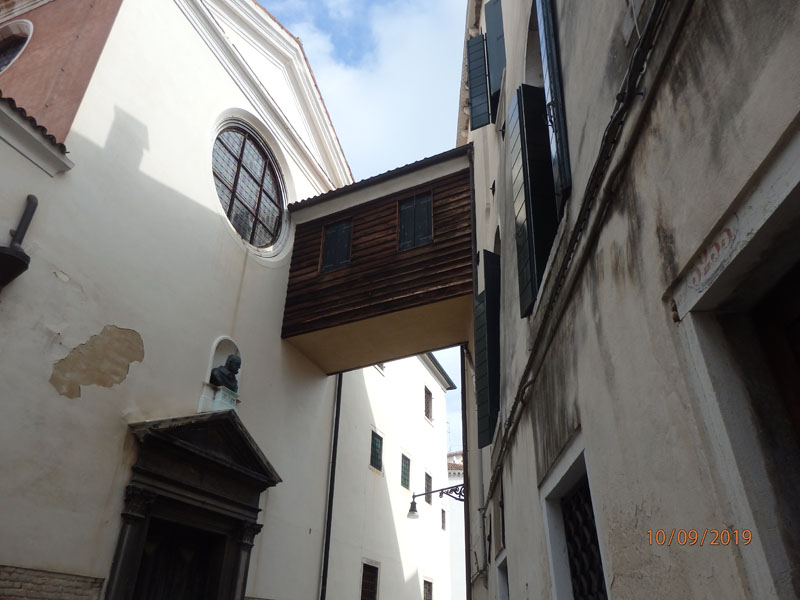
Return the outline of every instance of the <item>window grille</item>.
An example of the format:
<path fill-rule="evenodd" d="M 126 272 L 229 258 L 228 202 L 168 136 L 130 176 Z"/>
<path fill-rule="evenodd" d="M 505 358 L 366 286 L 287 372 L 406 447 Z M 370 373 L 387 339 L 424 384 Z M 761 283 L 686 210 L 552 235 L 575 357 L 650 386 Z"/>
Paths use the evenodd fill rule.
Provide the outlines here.
<path fill-rule="evenodd" d="M 603 600 L 607 598 L 603 571 L 590 492 L 587 478 L 585 476 L 561 501 L 573 593 L 574 600 Z"/>
<path fill-rule="evenodd" d="M 350 263 L 352 225 L 352 221 L 345 221 L 324 227 L 324 237 L 321 270 L 324 272 L 346 266 Z"/>
<path fill-rule="evenodd" d="M 401 460 L 401 484 L 404 488 L 409 489 L 410 487 L 410 458 L 405 455 L 402 455 Z"/>
<path fill-rule="evenodd" d="M 378 584 L 378 579 L 379 571 L 378 567 L 364 563 L 362 566 L 361 599 L 362 600 L 377 600 Z"/>
<path fill-rule="evenodd" d="M 432 393 L 426 386 L 424 390 L 425 402 L 425 406 L 424 410 L 426 419 L 432 420 Z"/>
<path fill-rule="evenodd" d="M 423 584 L 423 600 L 433 600 L 433 582 L 425 580 Z"/>
<path fill-rule="evenodd" d="M 432 489 L 432 479 L 431 474 L 425 473 L 425 500 L 428 504 L 432 504 L 432 497 L 431 493 Z"/>
<path fill-rule="evenodd" d="M 382 444 L 383 440 L 382 437 L 373 431 L 372 434 L 370 458 L 370 465 L 377 470 L 382 470 Z"/>

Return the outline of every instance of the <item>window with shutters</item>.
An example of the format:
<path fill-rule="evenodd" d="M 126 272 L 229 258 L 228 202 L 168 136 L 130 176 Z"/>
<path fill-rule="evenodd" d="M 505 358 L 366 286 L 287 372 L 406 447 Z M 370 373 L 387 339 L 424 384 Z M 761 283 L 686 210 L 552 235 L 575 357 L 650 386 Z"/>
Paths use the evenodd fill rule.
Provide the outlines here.
<path fill-rule="evenodd" d="M 401 455 L 401 486 L 407 489 L 410 489 L 410 458 L 405 455 Z"/>
<path fill-rule="evenodd" d="M 371 441 L 370 462 L 370 466 L 379 471 L 382 471 L 382 452 L 383 438 L 375 432 L 373 430 Z"/>
<path fill-rule="evenodd" d="M 520 307 L 520 316 L 525 317 L 531 313 L 555 237 L 559 219 L 557 202 L 554 187 L 548 129 L 546 98 L 543 89 L 523 84 L 517 91 L 510 104 L 508 119 L 509 132 L 507 138 L 510 189 L 514 215 Z"/>
<path fill-rule="evenodd" d="M 321 271 L 324 272 L 340 268 L 348 265 L 350 261 L 350 256 L 352 225 L 351 220 L 329 225 L 324 228 L 324 235 L 321 266 Z"/>
<path fill-rule="evenodd" d="M 501 88 L 502 78 L 506 63 L 502 10 L 501 0 L 491 0 L 486 3 L 484 8 L 486 31 L 486 49 L 491 119 L 495 123 Z"/>
<path fill-rule="evenodd" d="M 433 585 L 432 581 L 426 580 L 423 583 L 423 600 L 433 600 Z"/>
<path fill-rule="evenodd" d="M 431 495 L 432 487 L 432 479 L 431 474 L 425 473 L 425 500 L 428 504 L 432 504 L 432 493 Z"/>
<path fill-rule="evenodd" d="M 502 78 L 506 63 L 501 0 L 491 0 L 485 3 L 484 13 L 486 33 L 467 40 L 467 63 L 470 110 L 470 128 L 474 130 L 495 121 L 500 97 Z"/>
<path fill-rule="evenodd" d="M 399 202 L 398 209 L 399 228 L 398 233 L 398 247 L 400 251 L 424 245 L 433 242 L 432 195 L 427 192 Z"/>
<path fill-rule="evenodd" d="M 377 600 L 378 594 L 379 568 L 375 566 L 363 562 L 362 567 L 361 596 L 361 600 Z"/>
<path fill-rule="evenodd" d="M 485 46 L 485 35 L 481 35 L 470 38 L 467 42 L 468 77 L 470 113 L 470 129 L 475 130 L 490 123 L 490 111 Z"/>
<path fill-rule="evenodd" d="M 426 386 L 424 389 L 424 412 L 425 416 L 428 420 L 432 420 L 432 393 Z"/>
<path fill-rule="evenodd" d="M 499 411 L 500 367 L 500 265 L 499 256 L 484 249 L 480 256 L 480 263 L 483 267 L 485 287 L 475 300 L 474 313 L 475 359 L 475 378 L 478 427 L 478 447 L 483 448 L 491 443 L 496 425 Z"/>
<path fill-rule="evenodd" d="M 546 106 L 546 117 L 551 158 L 551 166 L 556 204 L 559 216 L 563 211 L 563 205 L 571 190 L 571 173 L 567 137 L 566 116 L 559 56 L 554 0 L 536 0 L 536 10 L 538 21 L 540 52 L 542 60 L 544 91 Z"/>

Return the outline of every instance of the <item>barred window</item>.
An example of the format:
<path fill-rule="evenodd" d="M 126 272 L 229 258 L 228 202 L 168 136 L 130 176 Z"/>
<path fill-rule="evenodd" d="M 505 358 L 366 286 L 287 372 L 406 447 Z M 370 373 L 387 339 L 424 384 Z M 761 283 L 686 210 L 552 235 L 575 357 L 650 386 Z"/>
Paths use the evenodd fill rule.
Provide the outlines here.
<path fill-rule="evenodd" d="M 426 419 L 432 420 L 432 393 L 426 386 L 424 390 L 425 402 L 425 406 L 424 410 Z"/>
<path fill-rule="evenodd" d="M 404 488 L 409 489 L 410 487 L 410 458 L 405 455 L 402 455 L 401 460 L 401 484 Z"/>
<path fill-rule="evenodd" d="M 382 470 L 382 444 L 383 440 L 382 437 L 373 431 L 372 434 L 370 458 L 370 465 L 377 470 Z"/>
<path fill-rule="evenodd" d="M 442 509 L 441 512 L 441 524 L 442 530 L 446 530 L 446 513 L 444 509 Z"/>
<path fill-rule="evenodd" d="M 257 247 L 271 246 L 278 238 L 281 229 L 283 213 L 283 200 L 281 192 L 279 172 L 275 162 L 265 144 L 250 132 L 240 127 L 231 126 L 225 129 L 218 136 L 214 144 L 212 156 L 212 166 L 215 185 L 220 203 L 232 225 L 245 241 Z"/>
<path fill-rule="evenodd" d="M 361 600 L 377 600 L 378 587 L 379 567 L 363 563 L 362 569 Z"/>
<path fill-rule="evenodd" d="M 431 474 L 425 473 L 425 500 L 427 503 L 432 504 L 432 498 L 431 494 L 432 488 L 432 479 Z"/>
<path fill-rule="evenodd" d="M 425 580 L 423 584 L 423 600 L 433 600 L 433 582 Z"/>

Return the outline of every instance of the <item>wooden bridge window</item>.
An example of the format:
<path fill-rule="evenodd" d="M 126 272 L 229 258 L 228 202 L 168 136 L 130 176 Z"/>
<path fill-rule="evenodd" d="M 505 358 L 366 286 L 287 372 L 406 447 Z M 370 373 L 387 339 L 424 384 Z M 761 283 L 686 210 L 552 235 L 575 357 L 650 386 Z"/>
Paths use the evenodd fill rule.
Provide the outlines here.
<path fill-rule="evenodd" d="M 413 248 L 430 243 L 433 239 L 432 206 L 431 193 L 424 193 L 399 202 L 399 232 L 398 249 L 403 250 Z"/>
<path fill-rule="evenodd" d="M 346 221 L 326 226 L 324 232 L 324 236 L 321 271 L 323 272 L 333 270 L 348 265 L 350 261 L 350 255 L 352 224 L 352 221 Z"/>

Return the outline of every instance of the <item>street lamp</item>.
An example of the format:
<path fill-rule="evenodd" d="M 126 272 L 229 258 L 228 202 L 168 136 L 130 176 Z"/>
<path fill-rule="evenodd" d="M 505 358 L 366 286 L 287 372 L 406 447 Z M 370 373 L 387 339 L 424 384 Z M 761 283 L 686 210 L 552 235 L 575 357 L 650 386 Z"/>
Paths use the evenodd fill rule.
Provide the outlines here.
<path fill-rule="evenodd" d="M 459 484 L 454 486 L 411 495 L 412 499 L 407 517 L 411 519 L 418 519 L 419 517 L 416 506 L 416 497 L 430 495 L 428 494 L 439 493 L 440 498 L 446 495 L 456 500 L 464 502 L 465 488 L 464 484 Z"/>

